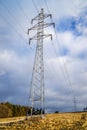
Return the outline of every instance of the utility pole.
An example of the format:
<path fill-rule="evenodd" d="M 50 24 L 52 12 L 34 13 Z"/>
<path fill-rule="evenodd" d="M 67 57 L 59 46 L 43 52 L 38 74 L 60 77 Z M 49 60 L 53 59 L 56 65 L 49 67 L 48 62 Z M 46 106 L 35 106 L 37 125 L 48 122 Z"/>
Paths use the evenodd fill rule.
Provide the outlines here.
<path fill-rule="evenodd" d="M 77 101 L 76 103 L 76 98 L 75 95 L 73 100 L 74 102 L 74 112 L 78 111 L 77 110 L 77 106 L 76 105 Z"/>
<path fill-rule="evenodd" d="M 33 68 L 32 77 L 30 89 L 29 102 L 29 107 L 31 107 L 31 117 L 34 113 L 35 115 L 35 110 L 37 113 L 37 109 L 40 113 L 39 113 L 42 117 L 43 112 L 45 111 L 44 104 L 44 88 L 45 90 L 44 85 L 44 68 L 43 53 L 43 39 L 48 38 L 46 37 L 51 37 L 51 41 L 52 39 L 52 34 L 45 34 L 44 32 L 44 28 L 46 28 L 51 25 L 53 25 L 55 28 L 55 24 L 53 23 L 45 23 L 44 19 L 45 20 L 48 17 L 52 18 L 52 15 L 50 14 L 46 14 L 44 13 L 44 9 L 42 8 L 40 12 L 36 17 L 31 20 L 31 24 L 33 24 L 33 20 L 34 21 L 38 22 L 32 27 L 28 29 L 28 35 L 31 30 L 36 31 L 35 35 L 33 37 L 29 38 L 29 44 L 30 46 L 31 40 L 35 40 L 37 41 L 36 44 L 37 42 L 36 46 L 36 50 L 34 64 Z"/>

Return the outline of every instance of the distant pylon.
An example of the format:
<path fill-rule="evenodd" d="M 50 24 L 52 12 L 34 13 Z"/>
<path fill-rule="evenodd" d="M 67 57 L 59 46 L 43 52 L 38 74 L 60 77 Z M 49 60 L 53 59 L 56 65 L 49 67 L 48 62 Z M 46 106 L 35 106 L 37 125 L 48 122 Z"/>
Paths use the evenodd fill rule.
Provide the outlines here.
<path fill-rule="evenodd" d="M 31 117 L 34 113 L 35 115 L 35 111 L 38 110 L 40 115 L 42 116 L 43 112 L 45 111 L 44 104 L 44 69 L 43 54 L 43 39 L 50 36 L 52 41 L 52 34 L 44 34 L 44 28 L 45 28 L 51 25 L 54 25 L 55 28 L 55 24 L 53 23 L 45 23 L 44 20 L 45 18 L 50 17 L 51 19 L 52 15 L 50 14 L 44 14 L 44 9 L 42 8 L 40 13 L 34 18 L 31 21 L 32 24 L 34 22 L 32 21 L 37 21 L 37 22 L 33 27 L 28 29 L 28 35 L 31 30 L 32 30 L 36 31 L 35 30 L 37 31 L 35 35 L 29 39 L 29 46 L 31 41 L 31 40 L 35 40 L 37 41 L 36 50 L 34 64 L 33 68 L 32 79 L 30 89 L 29 101 L 29 105 L 31 108 Z"/>
<path fill-rule="evenodd" d="M 75 95 L 73 100 L 74 102 L 74 112 L 78 111 L 77 110 L 77 105 L 76 98 Z"/>

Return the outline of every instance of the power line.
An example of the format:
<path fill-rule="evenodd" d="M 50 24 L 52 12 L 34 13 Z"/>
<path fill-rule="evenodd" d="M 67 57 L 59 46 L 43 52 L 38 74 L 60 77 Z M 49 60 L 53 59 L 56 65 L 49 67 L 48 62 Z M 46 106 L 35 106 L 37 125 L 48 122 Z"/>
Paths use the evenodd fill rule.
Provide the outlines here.
<path fill-rule="evenodd" d="M 21 9 L 23 13 L 26 18 L 26 19 L 30 20 L 29 19 L 25 12 L 23 8 L 18 0 L 16 0 L 16 2 L 18 6 L 20 9 L 20 11 Z"/>
<path fill-rule="evenodd" d="M 48 78 L 50 76 L 48 72 L 51 71 L 52 75 L 55 75 L 56 74 L 57 77 L 57 73 L 59 73 L 55 70 L 55 67 L 54 67 L 53 62 L 50 65 L 49 67 L 46 65 L 46 63 L 44 62 L 44 65 L 45 65 L 45 72 L 48 74 Z M 45 59 L 49 59 L 48 54 L 45 52 L 44 56 L 45 56 Z M 63 72 L 63 69 L 60 64 L 61 70 Z M 56 53 L 56 56 L 58 60 L 57 53 L 55 52 Z M 64 77 L 66 79 L 66 76 L 64 75 Z M 52 44 L 53 44 L 53 41 L 52 41 Z M 63 75 L 64 73 L 62 73 Z M 33 52 L 33 49 L 32 52 Z M 48 71 L 49 68 L 49 71 Z M 55 47 L 54 48 L 55 49 Z M 52 47 L 53 47 L 53 46 Z M 57 62 L 58 63 L 58 62 Z M 60 62 L 59 63 L 60 63 Z M 59 65 L 59 64 L 58 64 Z"/>
<path fill-rule="evenodd" d="M 50 69 L 50 70 L 53 76 L 54 75 L 58 72 L 55 70 L 54 64 L 53 66 L 53 63 L 51 63 L 49 67 L 48 67 L 44 62 L 45 66 L 46 71 L 44 71 L 48 74 L 48 78 L 50 76 L 48 72 L 48 69 Z M 45 51 L 45 59 L 49 59 L 48 55 L 47 55 Z M 32 51 L 33 53 L 33 50 Z"/>
<path fill-rule="evenodd" d="M 21 39 L 25 42 L 25 39 L 23 37 L 13 25 L 8 21 L 7 20 L 4 16 L 5 15 L 0 14 L 0 15 L 4 20 L 5 22 L 11 26 L 14 31 L 18 34 Z"/>
<path fill-rule="evenodd" d="M 55 75 L 56 71 L 55 72 L 51 70 L 54 70 L 49 67 L 51 66 L 48 67 L 46 63 L 45 64 L 45 60 L 44 63 L 45 67 L 44 65 L 45 69 L 45 72 L 47 73 L 44 73 L 48 75 L 49 78 L 50 75 L 48 70 L 50 70 L 53 75 Z M 48 58 L 49 59 L 47 54 L 45 52 L 44 56 L 46 60 Z M 33 48 L 30 46 L 31 51 L 33 52 Z M 51 65 L 52 65 L 52 64 L 51 63 Z M 52 67 L 53 69 L 53 66 Z"/>
<path fill-rule="evenodd" d="M 64 70 L 63 72 L 63 69 L 61 69 L 63 73 L 67 73 L 66 74 L 67 75 L 63 77 L 66 77 L 67 76 L 68 85 L 71 86 L 72 89 L 72 86 L 68 72 L 66 67 L 64 59 L 62 57 Z M 63 57 L 62 49 L 61 48 L 57 35 L 55 28 L 54 30 L 55 34 L 57 43 L 58 45 L 58 47 L 60 51 L 61 56 Z M 46 0 L 44 0 L 46 7 L 49 13 L 51 14 L 50 9 L 49 11 L 48 5 Z M 34 3 L 33 3 L 37 11 L 38 6 L 37 8 L 37 5 Z M 55 49 L 54 50 L 54 51 L 56 55 L 56 57 L 58 57 Z M 53 23 L 53 19 L 51 19 L 52 21 Z M 33 0 L 32 0 L 33 2 L 35 1 Z M 54 47 L 53 46 L 53 48 L 54 48 Z M 62 67 L 61 66 L 61 68 L 62 68 Z M 65 71 L 66 72 L 64 72 L 64 71 Z M 65 79 L 66 81 L 66 78 Z M 64 75 L 65 75 L 65 74 L 64 74 Z"/>
<path fill-rule="evenodd" d="M 32 1 L 37 12 L 39 12 L 38 8 L 35 2 L 33 1 L 35 0 L 32 0 Z M 40 0 L 39 2 L 39 3 L 41 7 Z M 53 70 L 52 74 L 54 72 Z M 47 31 L 47 30 L 46 29 L 46 31 Z M 52 70 L 52 69 L 51 68 L 51 70 Z"/>
<path fill-rule="evenodd" d="M 38 5 L 39 3 L 40 8 L 42 8 L 41 4 L 41 0 L 38 0 Z"/>
<path fill-rule="evenodd" d="M 5 9 L 6 9 L 8 13 L 14 20 L 14 21 L 18 19 L 12 14 L 10 10 L 6 5 L 5 3 L 1 2 L 0 3 Z M 21 24 L 18 23 L 23 32 L 24 32 L 24 30 Z"/>
<path fill-rule="evenodd" d="M 70 86 L 72 87 L 72 85 L 70 79 L 69 72 L 68 74 L 67 68 L 65 62 L 63 58 L 63 54 L 61 46 L 58 39 L 57 33 L 54 27 L 54 30 L 55 34 L 58 47 L 60 51 L 60 55 L 61 54 L 64 67 L 65 72 Z M 44 0 L 46 7 L 49 13 L 50 13 L 50 11 L 46 0 Z M 55 48 L 54 49 L 55 53 L 58 58 Z M 53 18 L 52 21 L 53 23 Z"/>
<path fill-rule="evenodd" d="M 46 7 L 48 11 L 48 13 L 50 13 L 51 15 L 49 8 L 46 0 L 44 0 Z"/>
<path fill-rule="evenodd" d="M 60 64 L 60 68 L 63 74 L 64 78 L 66 82 L 66 85 L 68 83 L 67 80 L 66 75 L 62 66 L 60 62 L 56 62 Z M 53 40 L 52 42 L 53 50 L 54 50 L 56 58 L 58 59 L 57 61 L 59 61 L 58 57 L 56 50 L 54 46 Z"/>
<path fill-rule="evenodd" d="M 61 68 L 62 72 L 63 70 L 65 81 L 66 81 L 68 86 L 71 86 L 69 88 L 73 89 L 72 88 L 72 84 L 70 78 L 69 73 L 66 66 L 65 62 L 63 58 L 63 54 L 62 49 L 60 43 L 58 39 L 57 33 L 54 27 L 55 37 L 56 35 L 56 40 L 58 47 L 60 51 L 61 57 L 62 55 L 63 66 L 64 70 L 62 69 L 62 65 Z M 45 0 L 44 0 L 45 2 L 46 7 L 49 13 L 50 13 L 50 11 L 48 7 L 47 1 Z M 55 53 L 58 58 L 55 48 L 54 49 Z M 73 95 L 74 97 L 76 96 L 74 95 Z M 52 21 L 53 23 L 53 18 Z M 66 79 L 67 77 L 67 81 Z M 66 75 L 65 76 L 65 74 L 66 74 Z"/>
<path fill-rule="evenodd" d="M 57 33 L 55 27 L 54 30 L 55 34 L 58 47 L 60 51 L 60 53 L 62 57 L 63 65 L 64 69 L 63 73 L 67 73 L 66 74 L 67 75 L 63 77 L 65 77 L 65 81 L 66 80 L 66 76 L 67 76 L 68 85 L 71 87 L 72 90 L 72 84 L 70 78 L 69 72 L 68 72 L 66 64 L 63 58 L 63 52 L 59 41 Z M 45 2 L 46 7 L 49 13 L 50 13 L 50 11 L 48 7 L 47 1 L 45 0 L 44 0 Z M 74 99 L 76 97 L 73 93 Z M 74 110 L 75 108 L 75 102 L 74 104 Z M 53 23 L 53 18 L 52 21 Z M 56 53 L 55 49 L 54 50 Z M 64 74 L 64 75 L 65 75 L 65 74 Z"/>
<path fill-rule="evenodd" d="M 37 6 L 34 0 L 32 0 L 32 2 L 37 12 L 39 13 L 38 7 Z"/>
<path fill-rule="evenodd" d="M 45 62 L 44 61 L 44 65 L 49 69 L 46 70 L 50 69 L 48 70 L 51 71 L 52 75 L 55 75 L 56 73 L 55 68 L 52 62 L 49 67 L 47 66 Z M 48 61 L 49 58 L 46 52 L 45 55 L 45 59 L 47 59 Z M 54 69 L 53 70 L 53 68 L 54 68 Z M 49 76 L 48 75 L 48 77 L 49 77 Z"/>
<path fill-rule="evenodd" d="M 57 73 L 59 73 L 59 71 L 57 71 L 59 69 L 56 69 L 56 72 L 55 70 L 55 66 L 54 68 L 53 62 L 49 65 L 51 66 L 51 70 L 53 74 L 54 75 Z M 52 48 L 57 59 L 57 61 L 59 61 L 58 56 L 56 52 L 55 46 L 54 45 L 53 40 L 51 40 L 52 44 L 51 43 L 52 47 Z M 60 62 L 57 62 L 58 65 L 60 65 L 60 67 L 62 74 L 65 74 L 63 76 L 66 80 L 64 81 L 67 81 L 65 73 L 64 72 L 63 67 L 62 67 Z M 45 53 L 47 58 L 49 59 L 46 53 L 45 51 Z M 52 70 L 53 70 L 54 71 L 52 71 Z"/>
<path fill-rule="evenodd" d="M 66 78 L 67 76 L 67 84 L 68 82 L 67 86 L 68 84 L 72 89 L 72 84 L 70 78 L 67 68 L 65 62 L 63 58 L 63 53 L 59 42 L 56 30 L 54 29 L 55 34 L 57 43 L 58 45 L 58 47 L 60 51 L 61 56 L 62 56 L 63 65 L 64 71 L 63 68 L 62 70 L 65 76 L 64 77 L 66 82 Z M 48 6 L 47 2 L 48 1 L 44 0 L 45 2 L 46 7 L 49 13 L 51 14 L 49 9 Z M 36 4 L 35 5 L 34 0 L 32 0 L 35 7 L 37 11 L 38 12 L 37 8 L 38 10 L 38 8 Z M 52 21 L 53 23 L 53 19 L 51 19 Z M 56 52 L 56 51 L 54 49 L 54 52 Z M 56 54 L 56 55 L 58 58 L 57 54 L 57 52 Z M 62 65 L 61 67 L 62 68 Z M 66 75 L 65 74 L 66 72 Z"/>
<path fill-rule="evenodd" d="M 70 78 L 67 68 L 65 62 L 63 58 L 63 54 L 61 46 L 59 41 L 58 38 L 56 30 L 55 29 L 55 33 L 57 42 L 60 52 L 60 53 L 62 57 L 63 64 L 64 68 L 68 81 L 69 84 L 72 89 L 72 84 Z"/>

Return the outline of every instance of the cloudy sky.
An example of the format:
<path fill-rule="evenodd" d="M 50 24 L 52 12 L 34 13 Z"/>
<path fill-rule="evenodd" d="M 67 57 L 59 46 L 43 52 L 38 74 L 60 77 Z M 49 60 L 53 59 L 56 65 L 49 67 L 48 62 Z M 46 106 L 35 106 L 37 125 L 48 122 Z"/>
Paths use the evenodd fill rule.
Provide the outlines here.
<path fill-rule="evenodd" d="M 30 47 L 28 43 L 29 37 L 27 34 L 27 29 L 32 27 L 31 23 L 31 19 L 35 17 L 42 8 L 44 8 L 44 12 L 47 14 L 50 12 L 54 18 L 52 19 L 55 23 L 55 31 L 53 27 L 49 27 L 45 32 L 47 33 L 51 32 L 53 36 L 52 42 L 48 37 L 44 42 L 44 53 L 45 89 L 45 106 L 47 111 L 53 111 L 57 110 L 62 111 L 74 111 L 74 102 L 76 102 L 76 109 L 81 110 L 87 106 L 87 76 L 87 0 L 46 0 L 0 0 L 0 102 L 8 101 L 16 104 L 27 105 L 28 103 L 29 92 L 31 80 L 35 53 L 36 41 L 32 41 Z M 52 22 L 49 18 L 45 22 Z"/>

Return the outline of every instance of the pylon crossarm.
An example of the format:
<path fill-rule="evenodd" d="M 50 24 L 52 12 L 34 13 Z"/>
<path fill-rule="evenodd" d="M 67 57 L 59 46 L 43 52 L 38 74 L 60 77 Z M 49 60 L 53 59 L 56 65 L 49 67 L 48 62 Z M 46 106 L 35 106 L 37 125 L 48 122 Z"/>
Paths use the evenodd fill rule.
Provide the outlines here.
<path fill-rule="evenodd" d="M 36 20 L 36 22 L 42 13 L 39 13 L 36 17 L 31 20 L 31 24 L 33 24 L 33 21 Z M 52 14 L 43 14 L 43 18 L 46 19 L 44 18 L 50 17 L 52 20 Z"/>
<path fill-rule="evenodd" d="M 36 20 L 36 22 L 42 13 L 39 13 L 36 17 L 31 20 L 31 24 L 33 24 L 33 21 Z"/>
<path fill-rule="evenodd" d="M 34 20 L 38 20 L 39 15 L 36 16 L 36 17 L 31 20 L 31 23 L 32 25 Z"/>
<path fill-rule="evenodd" d="M 52 34 L 46 34 L 42 37 L 45 38 L 46 38 L 50 36 L 52 41 Z"/>
<path fill-rule="evenodd" d="M 28 33 L 29 35 L 29 31 L 33 30 L 37 30 L 38 24 L 35 25 L 31 28 L 28 29 Z"/>
<path fill-rule="evenodd" d="M 52 20 L 52 14 L 45 14 L 43 15 L 44 19 L 48 17 L 50 17 Z"/>
<path fill-rule="evenodd" d="M 32 40 L 37 40 L 37 37 L 33 37 L 29 39 L 29 46 Z"/>
<path fill-rule="evenodd" d="M 39 38 L 40 36 L 44 38 L 42 39 L 44 39 L 50 36 L 52 41 L 52 34 L 45 34 L 43 35 L 39 35 L 41 36 L 38 35 L 33 37 L 29 39 L 29 46 L 32 39 L 33 40 L 39 40 Z"/>
<path fill-rule="evenodd" d="M 42 39 L 44 39 L 50 36 L 52 41 L 52 34 L 43 34 L 45 35 L 39 35 L 44 38 Z M 37 40 L 39 40 L 39 36 L 37 36 Z"/>
<path fill-rule="evenodd" d="M 32 40 L 37 40 L 37 33 L 36 35 L 29 39 L 29 46 L 31 41 Z"/>
<path fill-rule="evenodd" d="M 34 101 L 37 101 L 41 99 L 42 98 L 36 98 L 38 99 L 34 99 Z"/>
<path fill-rule="evenodd" d="M 49 26 L 53 25 L 54 29 L 55 27 L 55 23 L 45 23 L 41 25 L 45 28 L 47 28 Z M 38 26 L 38 24 L 42 23 L 40 22 L 34 26 L 33 27 L 28 29 L 28 35 L 30 31 L 33 30 L 37 30 Z"/>
<path fill-rule="evenodd" d="M 53 25 L 54 29 L 55 28 L 55 24 L 53 23 L 47 23 L 43 24 L 44 29 L 45 28 L 49 26 Z"/>

